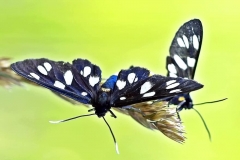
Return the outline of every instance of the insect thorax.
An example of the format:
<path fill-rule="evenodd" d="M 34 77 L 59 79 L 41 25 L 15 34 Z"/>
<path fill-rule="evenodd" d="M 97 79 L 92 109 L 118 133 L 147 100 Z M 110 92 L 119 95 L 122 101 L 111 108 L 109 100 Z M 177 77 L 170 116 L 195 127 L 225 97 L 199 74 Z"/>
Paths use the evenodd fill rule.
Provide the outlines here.
<path fill-rule="evenodd" d="M 170 101 L 171 104 L 178 105 L 178 106 L 177 110 L 180 111 L 183 109 L 192 109 L 193 107 L 192 100 L 189 94 L 190 93 L 183 93 L 185 94 L 180 94 L 173 97 Z"/>
<path fill-rule="evenodd" d="M 110 94 L 111 93 L 107 92 L 100 90 L 98 93 L 98 97 L 97 97 L 95 102 L 92 103 L 92 105 L 95 109 L 95 113 L 98 117 L 102 117 L 106 115 L 105 114 L 109 111 L 111 107 L 110 104 Z"/>

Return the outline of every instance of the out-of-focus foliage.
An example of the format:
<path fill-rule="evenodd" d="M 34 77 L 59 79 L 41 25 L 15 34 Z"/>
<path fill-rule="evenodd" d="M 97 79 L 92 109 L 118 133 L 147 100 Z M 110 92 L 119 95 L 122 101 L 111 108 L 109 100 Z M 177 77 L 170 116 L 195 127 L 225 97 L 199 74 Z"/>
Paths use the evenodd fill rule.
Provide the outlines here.
<path fill-rule="evenodd" d="M 10 67 L 11 62 L 11 58 L 1 58 L 0 56 L 0 86 L 2 86 L 6 88 L 8 88 L 12 86 L 12 85 L 16 85 L 20 86 L 23 84 L 21 83 L 26 83 L 34 85 L 36 85 L 37 84 L 33 83 L 30 81 L 20 76 L 13 71 Z"/>
<path fill-rule="evenodd" d="M 19 85 L 20 85 L 20 80 L 23 79 L 19 76 L 9 68 L 10 64 L 10 58 L 1 58 L 0 56 L 0 86 L 7 87 L 9 87 L 14 84 Z"/>

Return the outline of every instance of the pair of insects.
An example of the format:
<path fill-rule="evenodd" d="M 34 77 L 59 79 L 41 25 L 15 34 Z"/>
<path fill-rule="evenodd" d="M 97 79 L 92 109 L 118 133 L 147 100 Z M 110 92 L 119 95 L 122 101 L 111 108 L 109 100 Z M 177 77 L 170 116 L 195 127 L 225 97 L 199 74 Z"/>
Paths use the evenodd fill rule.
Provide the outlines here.
<path fill-rule="evenodd" d="M 167 63 L 168 77 L 157 75 L 150 75 L 149 70 L 139 67 L 132 67 L 129 69 L 120 71 L 117 76 L 111 76 L 101 85 L 101 71 L 99 67 L 84 59 L 75 59 L 72 63 L 58 62 L 43 58 L 39 59 L 29 59 L 11 64 L 11 67 L 16 73 L 32 81 L 57 93 L 65 96 L 87 105 L 92 105 L 93 109 L 89 110 L 96 113 L 79 116 L 64 120 L 52 122 L 58 123 L 85 116 L 97 115 L 99 117 L 104 119 L 112 134 L 115 144 L 117 143 L 111 129 L 104 117 L 107 112 L 110 112 L 112 116 L 117 117 L 111 109 L 112 107 L 119 111 L 124 112 L 132 116 L 137 121 L 144 126 L 148 128 L 160 130 L 164 128 L 162 124 L 171 125 L 171 121 L 179 124 L 182 123 L 173 116 L 176 115 L 175 109 L 168 108 L 169 104 L 177 105 L 177 110 L 180 111 L 184 108 L 189 109 L 193 107 L 192 101 L 189 95 L 189 92 L 202 88 L 203 85 L 192 80 L 195 72 L 202 41 L 202 26 L 200 20 L 195 19 L 186 23 L 179 29 L 174 38 L 170 48 L 170 56 L 167 57 Z M 179 134 L 169 133 L 173 131 L 161 131 L 174 140 L 181 142 L 185 139 Z M 167 112 L 169 118 L 166 118 L 166 122 L 162 122 L 164 114 L 167 117 Z"/>

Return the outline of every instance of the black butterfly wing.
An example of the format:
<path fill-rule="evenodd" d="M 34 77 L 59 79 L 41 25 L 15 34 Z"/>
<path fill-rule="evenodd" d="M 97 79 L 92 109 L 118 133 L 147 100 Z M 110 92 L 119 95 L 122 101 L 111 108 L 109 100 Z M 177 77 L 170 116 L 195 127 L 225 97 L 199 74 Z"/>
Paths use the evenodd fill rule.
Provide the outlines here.
<path fill-rule="evenodd" d="M 146 69 L 138 67 L 134 67 L 127 70 L 122 70 L 118 75 L 116 83 L 111 95 L 110 103 L 112 107 L 121 107 L 126 106 L 137 103 L 170 97 L 180 93 L 184 93 L 193 91 L 199 89 L 204 86 L 192 80 L 187 80 L 182 78 L 164 77 L 165 76 L 157 75 L 149 76 L 149 71 Z"/>
<path fill-rule="evenodd" d="M 78 59 L 73 61 L 73 64 L 67 63 L 61 61 L 57 62 L 53 61 L 43 58 L 39 59 L 28 59 L 23 61 L 17 62 L 12 64 L 11 67 L 15 72 L 24 77 L 36 83 L 53 91 L 61 94 L 68 97 L 85 104 L 91 104 L 91 99 L 95 98 L 96 95 L 94 90 L 99 87 L 99 83 L 101 80 L 101 71 L 98 66 L 92 64 L 87 60 Z M 92 77 L 99 77 L 92 80 L 91 76 Z"/>
<path fill-rule="evenodd" d="M 195 72 L 202 43 L 203 35 L 203 29 L 201 21 L 197 19 L 193 19 L 183 24 L 177 32 L 174 38 L 170 47 L 170 56 L 167 57 L 167 65 L 166 67 L 168 71 L 168 76 L 173 77 L 181 77 L 191 79 L 195 78 L 194 77 Z"/>

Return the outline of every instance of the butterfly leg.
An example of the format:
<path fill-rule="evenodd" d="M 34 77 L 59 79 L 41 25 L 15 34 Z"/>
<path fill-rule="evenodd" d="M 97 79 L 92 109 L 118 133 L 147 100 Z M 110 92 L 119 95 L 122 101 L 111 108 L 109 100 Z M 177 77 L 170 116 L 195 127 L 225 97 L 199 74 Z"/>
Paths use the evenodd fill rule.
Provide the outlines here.
<path fill-rule="evenodd" d="M 112 117 L 117 118 L 117 116 L 112 112 L 114 111 L 109 110 L 109 112 L 110 112 Z"/>
<path fill-rule="evenodd" d="M 184 100 L 182 101 L 177 105 L 176 110 L 177 115 L 180 120 L 181 120 L 179 113 L 181 110 L 178 109 L 182 107 L 181 106 L 187 101 Z"/>

